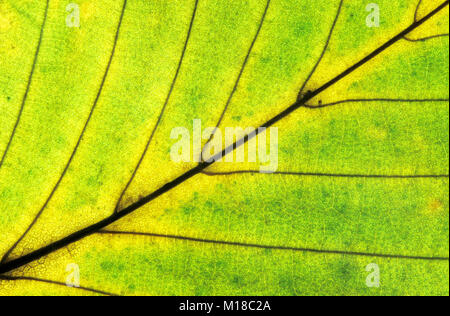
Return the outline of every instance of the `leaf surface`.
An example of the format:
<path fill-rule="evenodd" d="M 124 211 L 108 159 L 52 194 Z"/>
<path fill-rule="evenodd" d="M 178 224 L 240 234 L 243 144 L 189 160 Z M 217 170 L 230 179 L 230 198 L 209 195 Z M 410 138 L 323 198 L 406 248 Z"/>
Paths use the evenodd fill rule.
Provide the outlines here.
<path fill-rule="evenodd" d="M 125 217 L 90 236 L 8 273 L 0 283 L 0 294 L 231 295 L 448 295 L 449 209 L 448 36 L 442 36 L 448 28 L 448 6 L 419 28 L 276 124 L 279 130 L 278 172 L 271 174 L 259 174 L 260 163 L 217 163 Z M 71 29 L 64 26 L 66 1 L 50 1 L 47 11 L 45 1 L 3 1 L 0 5 L 0 57 L 1 125 L 0 149 L 7 153 L 0 169 L 0 251 L 11 261 L 85 228 L 136 202 L 197 165 L 193 163 L 175 163 L 170 159 L 171 131 L 178 126 L 192 128 L 193 119 L 201 119 L 203 126 L 258 126 L 294 103 L 302 87 L 302 95 L 322 86 L 440 5 L 442 1 L 378 1 L 382 18 L 379 28 L 367 28 L 365 1 L 241 1 L 225 2 L 201 1 L 79 1 L 82 14 L 82 28 Z M 82 288 L 64 288 L 68 263 L 80 266 Z M 381 288 L 366 287 L 367 264 L 378 263 L 381 271 Z M 37 54 L 35 48 L 43 24 L 42 39 Z M 17 122 L 17 128 L 11 141 L 11 132 Z M 21 102 L 24 110 L 18 120 Z"/>

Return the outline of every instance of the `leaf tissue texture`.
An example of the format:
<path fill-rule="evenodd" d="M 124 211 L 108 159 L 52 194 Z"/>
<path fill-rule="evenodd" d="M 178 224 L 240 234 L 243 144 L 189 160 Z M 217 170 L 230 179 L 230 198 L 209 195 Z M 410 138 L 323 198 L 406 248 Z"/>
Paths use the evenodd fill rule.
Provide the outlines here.
<path fill-rule="evenodd" d="M 0 0 L 0 295 L 449 295 L 449 15 L 448 0 L 376 0 L 379 20 L 375 27 L 369 1 L 355 0 L 179 0 L 140 1 L 136 0 Z M 193 120 L 201 120 L 203 128 L 276 126 L 278 130 L 278 169 L 273 173 L 260 173 L 261 162 L 208 163 L 202 162 L 175 162 L 171 157 L 172 131 L 181 126 L 192 132 Z M 381 282 L 378 287 L 367 286 L 367 265 L 378 264 Z M 74 265 L 79 268 L 79 285 L 72 287 L 65 285 Z M 202 146 L 225 138 L 215 133 L 201 142 Z M 69 19 L 79 11 L 79 26 L 71 27 Z"/>

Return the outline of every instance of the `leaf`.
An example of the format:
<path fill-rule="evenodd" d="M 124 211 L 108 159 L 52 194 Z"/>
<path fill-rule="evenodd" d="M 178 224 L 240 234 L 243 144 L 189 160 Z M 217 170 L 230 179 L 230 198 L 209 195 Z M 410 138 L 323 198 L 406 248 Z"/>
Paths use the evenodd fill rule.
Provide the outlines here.
<path fill-rule="evenodd" d="M 106 218 L 108 226 L 51 253 L 0 276 L 0 295 L 37 295 L 42 294 L 205 295 L 448 295 L 448 134 L 448 37 L 442 36 L 448 28 L 448 6 L 412 32 L 310 100 L 307 95 L 335 77 L 441 5 L 442 1 L 378 1 L 382 18 L 379 29 L 365 26 L 367 13 L 364 1 L 189 1 L 179 2 L 105 1 L 79 1 L 82 20 L 79 30 L 65 27 L 66 1 L 40 1 L 3 1 L 0 5 L 0 97 L 1 117 L 0 152 L 5 152 L 0 169 L 0 254 L 9 254 L 3 264 L 16 261 Z M 197 163 L 175 163 L 170 159 L 171 129 L 182 126 L 191 128 L 193 119 L 201 119 L 203 126 L 260 126 L 295 102 L 302 86 L 300 98 L 309 102 L 275 124 L 279 131 L 279 167 L 275 174 L 259 174 L 259 163 L 217 163 L 172 188 L 171 181 L 196 167 Z M 381 288 L 366 287 L 366 266 L 372 262 L 381 266 Z M 82 288 L 66 288 L 67 265 L 74 263 L 80 267 Z M 144 206 L 139 203 L 168 182 L 171 189 Z M 139 204 L 139 208 L 120 219 L 122 211 Z"/>

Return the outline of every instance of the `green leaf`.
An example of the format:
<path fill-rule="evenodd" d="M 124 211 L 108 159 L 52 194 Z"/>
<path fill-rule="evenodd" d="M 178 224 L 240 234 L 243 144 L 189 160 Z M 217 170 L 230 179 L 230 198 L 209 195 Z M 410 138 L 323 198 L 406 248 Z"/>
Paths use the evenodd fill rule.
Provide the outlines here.
<path fill-rule="evenodd" d="M 241 1 L 108 1 L 80 0 L 81 28 L 71 28 L 66 25 L 68 1 L 5 0 L 0 3 L 0 235 L 0 253 L 5 259 L 0 265 L 0 295 L 79 295 L 102 294 L 139 295 L 448 295 L 449 211 L 448 192 L 449 146 L 448 4 L 431 18 L 427 17 L 445 1 L 379 1 L 380 27 L 367 27 L 366 1 L 259 0 Z M 171 131 L 178 126 L 192 129 L 193 119 L 200 119 L 203 127 L 259 127 L 297 101 L 298 109 L 275 123 L 279 131 L 277 172 L 259 173 L 260 163 L 217 163 L 199 168 L 197 162 L 177 163 L 171 159 Z M 393 38 L 395 42 L 316 95 L 316 91 Z M 369 263 L 380 267 L 380 288 L 366 285 Z M 65 286 L 73 264 L 80 268 L 80 288 Z M 401 40 L 396 35 L 411 26 L 411 31 Z"/>

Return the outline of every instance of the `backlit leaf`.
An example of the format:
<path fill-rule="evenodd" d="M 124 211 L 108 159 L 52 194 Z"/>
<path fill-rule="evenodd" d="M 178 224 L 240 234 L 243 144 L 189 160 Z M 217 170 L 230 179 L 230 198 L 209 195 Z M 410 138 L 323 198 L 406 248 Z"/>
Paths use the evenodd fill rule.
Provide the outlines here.
<path fill-rule="evenodd" d="M 171 160 L 172 129 L 183 126 L 192 132 L 194 118 L 202 121 L 202 127 L 257 127 L 328 82 L 440 6 L 445 1 L 431 0 L 376 1 L 380 11 L 380 27 L 367 27 L 367 1 L 267 0 L 232 1 L 188 0 L 137 1 L 77 0 L 81 16 L 79 29 L 66 26 L 68 0 L 3 0 L 0 4 L 0 235 L 0 253 L 5 259 L 1 267 L 103 220 L 115 219 L 84 237 L 0 275 L 0 295 L 89 295 L 93 294 L 146 295 L 449 295 L 449 202 L 448 5 L 380 54 L 372 58 L 274 125 L 279 132 L 277 172 L 259 173 L 260 163 L 215 163 L 122 218 L 114 216 L 198 165 L 196 161 L 180 163 Z M 368 287 L 366 266 L 374 263 L 380 267 L 381 286 Z M 80 288 L 65 287 L 71 263 L 80 268 Z"/>

